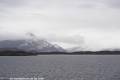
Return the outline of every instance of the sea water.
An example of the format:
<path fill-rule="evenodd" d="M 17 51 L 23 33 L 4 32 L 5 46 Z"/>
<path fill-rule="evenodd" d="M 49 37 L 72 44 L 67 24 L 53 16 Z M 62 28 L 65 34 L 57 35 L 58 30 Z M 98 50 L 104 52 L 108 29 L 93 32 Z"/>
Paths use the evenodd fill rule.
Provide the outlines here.
<path fill-rule="evenodd" d="M 45 80 L 120 80 L 120 55 L 40 55 L 38 56 L 12 56 L 0 57 L 0 78 L 4 77 L 5 78 L 36 78 L 38 77 Z"/>

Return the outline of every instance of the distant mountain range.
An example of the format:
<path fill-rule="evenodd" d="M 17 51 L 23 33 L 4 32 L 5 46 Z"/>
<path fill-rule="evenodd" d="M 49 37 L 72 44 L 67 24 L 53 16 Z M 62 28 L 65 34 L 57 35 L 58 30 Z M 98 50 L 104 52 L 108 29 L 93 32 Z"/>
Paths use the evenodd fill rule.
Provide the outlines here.
<path fill-rule="evenodd" d="M 69 50 L 66 50 L 61 47 L 60 46 L 55 44 L 55 45 L 50 43 L 47 41 L 43 39 L 39 39 L 35 37 L 29 37 L 31 38 L 16 40 L 4 40 L 0 41 L 0 56 L 26 56 L 41 55 L 48 55 L 57 54 L 72 55 L 113 55 L 117 54 L 115 55 L 120 55 L 120 50 L 112 50 L 110 51 L 111 50 L 95 51 L 83 51 L 85 50 L 79 47 L 70 48 Z"/>
<path fill-rule="evenodd" d="M 0 50 L 20 50 L 18 51 L 22 50 L 20 51 L 33 52 L 65 52 L 65 50 L 61 47 L 57 45 L 54 45 L 45 40 L 36 38 L 33 34 L 29 34 L 30 38 L 26 39 L 16 40 L 6 40 L 0 41 Z"/>
<path fill-rule="evenodd" d="M 72 54 L 120 54 L 120 49 L 108 49 L 100 51 L 86 51 L 84 48 L 80 47 L 74 47 L 66 50 L 61 47 L 60 46 L 56 44 L 52 44 L 44 39 L 41 39 L 37 37 L 33 34 L 32 33 L 28 33 L 26 37 L 27 38 L 15 40 L 4 40 L 0 41 L 0 55 L 4 54 L 2 53 L 8 53 L 5 55 L 9 55 L 7 54 L 11 55 L 12 52 L 14 54 L 12 55 L 17 55 L 19 54 L 17 53 L 21 53 L 19 55 L 26 55 L 24 54 L 29 55 L 30 55 L 30 52 L 32 56 L 33 54 L 31 53 L 42 53 L 46 54 L 44 53 L 49 54 L 49 53 L 52 54 L 56 54 L 57 51 L 57 54 L 67 54 L 65 53 L 69 54 L 67 53 Z"/>

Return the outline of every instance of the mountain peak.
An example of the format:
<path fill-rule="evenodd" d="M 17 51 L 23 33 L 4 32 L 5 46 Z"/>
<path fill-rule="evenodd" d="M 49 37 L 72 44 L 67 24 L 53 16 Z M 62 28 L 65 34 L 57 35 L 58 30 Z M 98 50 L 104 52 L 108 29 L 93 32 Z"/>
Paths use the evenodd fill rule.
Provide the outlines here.
<path fill-rule="evenodd" d="M 65 50 L 61 47 L 57 45 L 57 46 L 54 45 L 47 41 L 43 39 L 40 39 L 37 37 L 32 33 L 28 33 L 26 34 L 30 37 L 29 38 L 20 40 L 6 40 L 0 41 L 0 50 L 5 49 L 15 49 L 25 51 L 31 52 L 29 51 L 40 52 L 64 52 Z"/>

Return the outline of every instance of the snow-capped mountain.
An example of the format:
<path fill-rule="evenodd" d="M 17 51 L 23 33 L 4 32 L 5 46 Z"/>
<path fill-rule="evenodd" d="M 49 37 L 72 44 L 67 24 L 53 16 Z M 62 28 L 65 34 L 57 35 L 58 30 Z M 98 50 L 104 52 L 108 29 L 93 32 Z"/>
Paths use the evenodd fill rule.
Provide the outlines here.
<path fill-rule="evenodd" d="M 16 40 L 6 40 L 0 41 L 0 50 L 5 49 L 13 49 L 25 51 L 29 51 L 40 52 L 64 52 L 65 50 L 59 46 L 58 45 L 54 45 L 50 43 L 45 40 L 36 38 L 33 34 L 30 34 L 30 38 L 26 39 Z"/>

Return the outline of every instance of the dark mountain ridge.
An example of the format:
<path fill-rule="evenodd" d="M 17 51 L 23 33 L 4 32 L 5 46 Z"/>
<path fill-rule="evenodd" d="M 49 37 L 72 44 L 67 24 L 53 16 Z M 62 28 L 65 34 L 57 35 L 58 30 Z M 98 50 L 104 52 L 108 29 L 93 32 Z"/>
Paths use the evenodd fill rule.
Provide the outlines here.
<path fill-rule="evenodd" d="M 61 52 L 65 51 L 63 48 L 54 46 L 54 45 L 44 40 L 33 40 L 27 39 L 29 40 L 8 40 L 0 41 L 0 50 L 18 50 L 30 52 L 32 51 L 39 52 Z"/>

